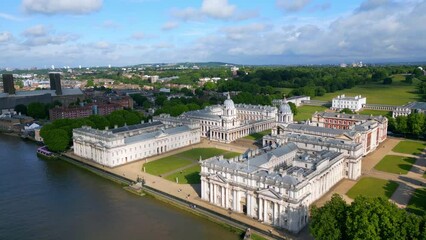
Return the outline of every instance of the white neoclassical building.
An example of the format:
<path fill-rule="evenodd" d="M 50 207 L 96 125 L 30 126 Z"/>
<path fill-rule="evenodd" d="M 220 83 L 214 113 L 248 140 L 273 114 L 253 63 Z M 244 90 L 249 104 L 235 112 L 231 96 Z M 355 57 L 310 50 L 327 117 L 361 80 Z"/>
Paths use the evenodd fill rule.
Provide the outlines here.
<path fill-rule="evenodd" d="M 109 167 L 113 167 L 152 156 L 160 154 L 179 148 L 198 143 L 200 142 L 200 129 L 198 124 L 184 125 L 167 128 L 162 122 L 154 121 L 155 122 L 122 127 L 113 129 L 99 130 L 86 126 L 73 130 L 73 142 L 74 154 L 83 158 L 89 159 L 95 162 Z"/>
<path fill-rule="evenodd" d="M 154 120 L 157 120 L 169 125 L 186 124 L 192 121 L 199 122 L 201 129 L 201 136 L 214 141 L 229 143 L 252 133 L 259 132 L 273 128 L 276 124 L 276 122 L 293 122 L 293 115 L 289 106 L 285 101 L 278 110 L 276 107 L 268 106 L 241 104 L 234 104 L 228 93 L 228 98 L 225 100 L 223 105 L 218 105 L 206 107 L 205 109 L 187 112 L 177 117 L 171 117 L 170 115 L 164 114 L 158 116 L 154 116 Z"/>
<path fill-rule="evenodd" d="M 361 110 L 366 103 L 366 97 L 363 97 L 360 95 L 353 97 L 349 97 L 342 94 L 332 99 L 332 105 L 331 109 L 339 111 L 343 109 L 347 108 L 355 112 Z"/>
<path fill-rule="evenodd" d="M 359 177 L 360 171 L 361 146 L 350 142 L 336 143 L 332 142 L 324 143 L 308 137 L 303 139 L 296 136 L 287 137 L 285 144 L 266 148 L 271 150 L 250 150 L 240 156 L 230 159 L 224 159 L 222 155 L 201 161 L 201 198 L 217 206 L 237 212 L 243 213 L 264 223 L 298 233 L 308 222 L 308 209 L 311 204 L 322 196 L 343 178 L 355 179 Z M 351 162 L 357 162 L 355 167 L 350 168 Z M 334 151 L 337 149 L 347 149 L 347 151 Z M 292 142 L 296 138 L 298 142 Z M 328 149 L 329 145 L 334 146 Z"/>

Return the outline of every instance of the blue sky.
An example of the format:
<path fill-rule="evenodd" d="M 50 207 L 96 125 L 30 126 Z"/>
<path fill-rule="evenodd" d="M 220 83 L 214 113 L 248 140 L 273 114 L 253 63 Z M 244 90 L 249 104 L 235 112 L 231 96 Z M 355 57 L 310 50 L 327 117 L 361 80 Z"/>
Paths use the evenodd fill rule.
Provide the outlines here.
<path fill-rule="evenodd" d="M 351 63 L 356 61 L 371 62 L 426 61 L 426 0 L 228 0 L 25 0 L 9 0 L 1 2 L 0 15 L 0 68 L 12 67 L 77 66 L 103 66 L 107 65 L 122 66 L 142 63 L 173 62 L 218 61 L 245 64 L 296 64 Z"/>

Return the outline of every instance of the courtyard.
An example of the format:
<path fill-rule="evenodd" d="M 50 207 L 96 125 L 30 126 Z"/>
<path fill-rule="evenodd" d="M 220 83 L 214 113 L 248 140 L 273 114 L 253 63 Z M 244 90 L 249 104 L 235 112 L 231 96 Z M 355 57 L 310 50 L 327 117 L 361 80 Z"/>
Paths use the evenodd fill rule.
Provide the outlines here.
<path fill-rule="evenodd" d="M 215 156 L 222 155 L 226 158 L 231 158 L 240 155 L 240 153 L 235 152 L 217 148 L 194 148 L 189 150 L 155 160 L 150 162 L 143 165 L 142 170 L 150 174 L 159 176 L 171 181 L 176 182 L 180 184 L 200 184 L 200 178 L 199 174 L 201 169 L 198 161 L 200 160 L 209 158 Z"/>

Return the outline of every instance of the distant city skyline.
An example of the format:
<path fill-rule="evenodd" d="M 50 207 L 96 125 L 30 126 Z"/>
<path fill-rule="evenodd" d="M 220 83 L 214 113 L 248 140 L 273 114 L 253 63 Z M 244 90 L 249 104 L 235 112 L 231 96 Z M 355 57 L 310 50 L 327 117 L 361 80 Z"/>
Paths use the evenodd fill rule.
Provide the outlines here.
<path fill-rule="evenodd" d="M 251 1 L 235 0 L 113 0 L 10 0 L 0 8 L 0 68 L 9 68 L 81 66 L 121 66 L 150 63 L 197 62 L 207 62 L 211 61 L 241 64 L 331 64 L 359 62 L 393 62 L 426 61 L 426 0 L 357 0 L 349 1 L 327 0 L 255 0 Z"/>

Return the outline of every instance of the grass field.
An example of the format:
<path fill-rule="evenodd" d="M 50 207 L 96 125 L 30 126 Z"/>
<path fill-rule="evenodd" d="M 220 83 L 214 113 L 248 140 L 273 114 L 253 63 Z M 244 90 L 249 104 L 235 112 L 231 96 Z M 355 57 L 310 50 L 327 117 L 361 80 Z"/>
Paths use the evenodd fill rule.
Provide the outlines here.
<path fill-rule="evenodd" d="M 394 82 L 390 85 L 384 85 L 380 83 L 374 83 L 363 85 L 356 86 L 351 89 L 346 89 L 334 92 L 335 93 L 327 93 L 322 96 L 313 97 L 312 100 L 320 100 L 331 101 L 331 99 L 339 95 L 344 94 L 350 96 L 362 95 L 363 97 L 367 97 L 367 103 L 372 104 L 400 105 L 403 105 L 409 102 L 419 101 L 419 96 L 415 93 L 416 89 L 416 84 L 409 85 L 400 81 L 400 79 L 395 78 Z"/>
<path fill-rule="evenodd" d="M 239 153 L 232 152 L 221 149 L 215 148 L 195 148 L 190 150 L 173 155 L 179 158 L 184 158 L 198 161 L 200 157 L 200 155 L 202 159 L 206 159 L 215 156 L 220 155 L 224 155 L 233 157 L 234 156 L 239 155 Z"/>
<path fill-rule="evenodd" d="M 271 130 L 266 130 L 261 132 L 255 133 L 253 133 L 243 138 L 245 139 L 254 140 L 256 141 L 262 138 L 262 137 L 271 133 Z"/>
<path fill-rule="evenodd" d="M 205 159 L 218 155 L 224 155 L 225 158 L 229 158 L 234 157 L 240 155 L 240 153 L 233 152 L 225 150 L 214 148 L 195 148 L 190 150 L 166 157 L 144 164 L 143 167 L 145 167 L 146 172 L 153 175 L 164 175 L 175 170 L 183 167 L 182 174 L 178 173 L 174 173 L 166 177 L 166 178 L 174 182 L 176 177 L 179 177 L 179 182 L 182 183 L 186 182 L 189 183 L 197 183 L 199 180 L 199 175 L 200 169 L 199 165 L 186 168 L 184 168 L 190 165 L 197 162 L 201 156 L 204 160 Z"/>
<path fill-rule="evenodd" d="M 414 213 L 420 216 L 424 216 L 426 213 L 426 188 L 422 188 L 424 189 L 416 189 L 413 194 L 407 206 L 407 211 Z"/>
<path fill-rule="evenodd" d="M 353 199 L 359 195 L 363 195 L 369 197 L 383 197 L 389 199 L 397 188 L 398 187 L 398 183 L 391 181 L 374 178 L 370 177 L 360 179 L 347 193 L 347 197 L 348 196 Z"/>
<path fill-rule="evenodd" d="M 163 158 L 144 164 L 143 167 L 145 167 L 146 172 L 153 175 L 161 175 L 174 170 L 180 168 L 184 167 L 193 163 L 195 161 L 193 161 L 189 159 L 181 158 L 174 155 L 175 156 L 170 156 Z"/>
<path fill-rule="evenodd" d="M 360 111 L 359 114 L 367 115 L 380 116 L 380 115 L 383 116 L 392 116 L 392 112 L 388 111 L 373 110 L 365 109 L 367 110 Z"/>
<path fill-rule="evenodd" d="M 399 156 L 391 155 L 387 155 L 374 167 L 376 170 L 393 173 L 398 174 L 407 174 L 409 170 L 410 170 L 416 159 L 412 158 Z"/>
<path fill-rule="evenodd" d="M 421 154 L 426 146 L 426 143 L 422 142 L 406 141 L 400 141 L 392 150 L 392 151 L 402 153 L 417 155 Z"/>
<path fill-rule="evenodd" d="M 166 179 L 167 179 L 174 182 L 176 181 L 176 178 L 178 178 L 178 183 L 181 184 L 197 184 L 201 183 L 199 174 L 201 170 L 201 166 L 197 165 L 185 169 L 181 171 L 167 176 Z"/>
<path fill-rule="evenodd" d="M 327 109 L 328 109 L 327 107 L 319 106 L 310 106 L 306 105 L 297 108 L 297 115 L 294 116 L 294 120 L 297 121 L 302 121 L 306 120 L 311 119 L 312 115 L 316 112 L 322 112 Z"/>

